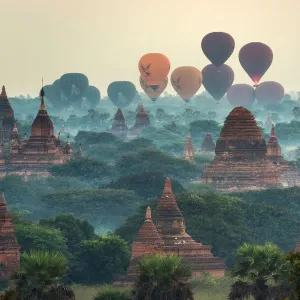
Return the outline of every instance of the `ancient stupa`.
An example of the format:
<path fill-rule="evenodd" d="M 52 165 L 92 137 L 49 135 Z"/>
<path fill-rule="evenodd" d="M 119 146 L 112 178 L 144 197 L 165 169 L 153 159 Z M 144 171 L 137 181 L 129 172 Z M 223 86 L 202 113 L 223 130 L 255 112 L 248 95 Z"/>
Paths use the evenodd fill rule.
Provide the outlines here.
<path fill-rule="evenodd" d="M 184 158 L 186 161 L 193 162 L 194 160 L 195 150 L 191 140 L 191 135 L 189 132 L 185 143 L 184 150 Z"/>
<path fill-rule="evenodd" d="M 138 234 L 135 240 L 132 245 L 132 252 L 131 257 L 130 264 L 128 268 L 126 276 L 120 276 L 114 283 L 115 286 L 123 286 L 130 285 L 134 284 L 136 278 L 138 274 L 137 269 L 137 264 L 142 257 L 146 255 L 158 254 L 164 254 L 164 243 L 154 224 L 152 220 L 151 213 L 151 209 L 148 205 L 146 212 L 145 220 L 142 226 L 139 230 Z"/>
<path fill-rule="evenodd" d="M 215 151 L 215 143 L 213 141 L 211 133 L 206 133 L 206 135 L 201 145 L 200 151 L 203 152 L 210 153 L 214 153 Z"/>
<path fill-rule="evenodd" d="M 161 235 L 165 245 L 165 254 L 176 254 L 182 257 L 182 259 L 190 263 L 192 270 L 192 276 L 197 277 L 203 275 L 203 273 L 207 272 L 213 276 L 223 276 L 225 271 L 225 265 L 222 259 L 215 257 L 211 252 L 211 246 L 194 241 L 190 235 L 186 233 L 186 229 L 185 220 L 179 208 L 171 187 L 171 180 L 167 177 L 163 192 L 156 211 L 156 228 Z"/>
<path fill-rule="evenodd" d="M 116 113 L 112 124 L 111 133 L 112 133 L 117 136 L 123 137 L 126 136 L 128 129 L 125 118 L 121 109 L 119 107 Z"/>
<path fill-rule="evenodd" d="M 144 128 L 150 125 L 150 122 L 148 114 L 146 113 L 144 109 L 144 106 L 141 102 L 139 109 L 140 107 L 139 111 L 136 116 L 136 121 L 134 126 L 134 130 L 135 129 L 139 130 Z"/>
<path fill-rule="evenodd" d="M 150 207 L 147 208 L 145 221 L 139 231 L 136 239 L 132 246 L 132 255 L 129 267 L 126 276 L 119 276 L 114 283 L 115 286 L 120 286 L 133 285 L 138 274 L 136 267 L 139 260 L 144 256 L 154 254 L 171 254 L 181 256 L 183 260 L 187 262 L 191 265 L 193 277 L 197 277 L 202 275 L 207 272 L 213 276 L 223 276 L 226 267 L 222 259 L 215 257 L 211 252 L 211 247 L 195 241 L 186 232 L 185 220 L 178 206 L 174 195 L 172 191 L 171 182 L 168 177 L 165 182 L 164 189 L 156 211 L 155 226 L 152 220 Z"/>
<path fill-rule="evenodd" d="M 267 145 L 256 122 L 254 117 L 250 111 L 242 107 L 235 107 L 227 117 L 216 144 L 215 157 L 213 161 L 205 171 L 202 177 L 202 182 L 212 184 L 220 192 L 230 192 L 252 190 L 256 190 L 281 187 L 280 174 L 279 170 L 266 158 L 267 150 Z"/>
<path fill-rule="evenodd" d="M 10 215 L 8 211 L 4 195 L 3 192 L 0 201 L 0 259 L 2 266 L 0 270 L 0 278 L 8 278 L 15 271 L 19 268 L 20 264 L 20 247 L 17 241 L 14 231 L 14 226 Z"/>
<path fill-rule="evenodd" d="M 5 86 L 3 86 L 2 89 L 0 96 L 0 143 L 4 143 L 5 144 L 9 142 L 10 135 L 13 129 L 14 123 L 15 122 L 14 117 L 14 112 L 9 102 L 6 92 Z"/>
<path fill-rule="evenodd" d="M 266 155 L 268 160 L 272 162 L 273 164 L 277 169 L 280 174 L 281 180 L 283 186 L 288 187 L 295 186 L 300 184 L 300 179 L 296 164 L 295 166 L 290 166 L 286 160 L 284 158 L 282 154 L 281 148 L 276 136 L 275 131 L 275 127 L 273 123 L 269 140 L 267 144 L 267 153 Z"/>

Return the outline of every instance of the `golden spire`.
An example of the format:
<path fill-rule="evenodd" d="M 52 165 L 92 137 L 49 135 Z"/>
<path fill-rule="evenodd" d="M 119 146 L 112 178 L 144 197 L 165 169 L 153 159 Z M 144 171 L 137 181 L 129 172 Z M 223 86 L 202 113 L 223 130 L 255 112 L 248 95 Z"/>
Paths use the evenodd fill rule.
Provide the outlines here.
<path fill-rule="evenodd" d="M 40 93 L 41 101 L 40 110 L 46 110 L 44 99 L 44 95 L 45 95 L 43 87 L 43 77 L 42 80 L 42 88 Z"/>

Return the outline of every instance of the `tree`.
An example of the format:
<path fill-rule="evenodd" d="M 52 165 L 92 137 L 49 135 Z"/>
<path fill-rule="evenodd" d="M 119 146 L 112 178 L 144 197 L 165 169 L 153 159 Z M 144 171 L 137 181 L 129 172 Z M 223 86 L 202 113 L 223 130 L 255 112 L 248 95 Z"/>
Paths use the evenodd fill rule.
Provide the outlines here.
<path fill-rule="evenodd" d="M 300 299 L 300 253 L 298 252 L 294 253 L 290 252 L 292 253 L 288 253 L 287 258 L 288 263 L 289 261 L 289 280 L 294 289 L 294 294 L 295 292 L 296 299 Z"/>
<path fill-rule="evenodd" d="M 112 230 L 121 225 L 125 219 L 127 217 L 141 205 L 143 199 L 137 196 L 133 191 L 109 189 L 82 189 L 80 190 L 74 189 L 60 191 L 46 195 L 42 197 L 42 202 L 44 206 L 44 211 L 47 208 L 48 215 L 65 214 L 71 214 L 80 219 L 87 220 L 96 228 L 104 230 L 108 228 Z"/>
<path fill-rule="evenodd" d="M 67 260 L 60 252 L 51 252 L 31 251 L 30 254 L 24 253 L 22 256 L 22 263 L 20 269 L 16 271 L 12 278 L 15 280 L 15 294 L 23 300 L 42 299 L 40 300 L 56 299 L 49 296 L 52 294 L 65 291 L 65 297 L 68 293 L 72 297 L 58 298 L 61 299 L 75 299 L 73 292 L 66 288 L 62 288 L 59 284 L 60 280 L 62 280 L 66 273 L 67 269 Z"/>
<path fill-rule="evenodd" d="M 75 263 L 71 272 L 71 279 L 76 282 L 92 284 L 108 283 L 112 281 L 114 275 L 124 273 L 127 269 L 129 263 L 130 255 L 128 244 L 117 236 L 101 236 L 94 240 L 83 241 L 75 257 Z"/>
<path fill-rule="evenodd" d="M 192 290 L 187 281 L 191 276 L 191 270 L 189 266 L 183 262 L 179 256 L 171 255 L 164 256 L 160 255 L 152 255 L 154 256 L 143 257 L 139 262 L 137 267 L 138 269 L 138 277 L 133 290 L 134 300 L 142 300 L 146 299 L 151 300 L 171 300 L 175 299 L 180 300 L 193 300 L 194 298 Z"/>
<path fill-rule="evenodd" d="M 231 300 L 243 299 L 252 296 L 257 300 L 270 300 L 276 297 L 283 296 L 287 296 L 281 287 L 280 284 L 285 277 L 287 277 L 288 265 L 286 262 L 284 253 L 276 246 L 270 243 L 266 243 L 265 245 L 253 245 L 244 243 L 237 251 L 237 259 L 235 264 L 232 269 L 232 276 L 238 279 L 231 287 L 229 298 Z M 274 285 L 269 284 L 270 280 L 276 284 Z M 282 299 L 282 298 L 275 298 L 277 299 Z"/>
<path fill-rule="evenodd" d="M 55 165 L 51 167 L 50 172 L 55 176 L 71 176 L 79 178 L 86 181 L 95 181 L 97 184 L 102 183 L 109 182 L 111 178 L 114 174 L 114 169 L 106 163 L 104 162 L 89 158 L 84 157 L 79 159 L 73 159 L 62 165 Z"/>
<path fill-rule="evenodd" d="M 118 180 L 114 181 L 107 185 L 107 188 L 119 189 L 132 190 L 138 195 L 145 198 L 157 197 L 161 196 L 166 178 L 164 174 L 157 172 L 143 172 L 145 173 L 140 173 L 129 176 L 121 177 Z M 183 186 L 176 181 L 177 180 L 172 180 L 172 190 L 176 193 L 185 191 L 184 190 Z"/>
<path fill-rule="evenodd" d="M 299 106 L 295 106 L 292 111 L 292 113 L 295 119 L 299 119 L 300 117 L 300 107 Z"/>
<path fill-rule="evenodd" d="M 39 224 L 44 227 L 57 228 L 65 237 L 69 252 L 74 253 L 78 248 L 80 244 L 83 240 L 90 240 L 94 239 L 96 235 L 95 236 L 94 227 L 87 221 L 78 219 L 71 215 L 58 215 L 54 218 L 48 219 L 40 219 Z"/>
<path fill-rule="evenodd" d="M 15 234 L 23 252 L 28 252 L 31 250 L 39 250 L 53 252 L 61 252 L 69 256 L 67 249 L 66 241 L 63 235 L 59 230 L 52 228 L 47 228 L 34 224 L 30 224 L 26 225 L 22 224 L 15 224 Z"/>

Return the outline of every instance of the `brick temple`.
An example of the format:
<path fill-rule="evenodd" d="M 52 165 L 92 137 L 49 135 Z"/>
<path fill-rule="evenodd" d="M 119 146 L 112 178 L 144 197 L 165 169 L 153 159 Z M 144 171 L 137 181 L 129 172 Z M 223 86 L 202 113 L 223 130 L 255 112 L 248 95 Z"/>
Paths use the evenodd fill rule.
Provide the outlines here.
<path fill-rule="evenodd" d="M 60 139 L 60 134 L 56 137 L 54 134 L 54 126 L 47 112 L 44 100 L 44 91 L 42 87 L 41 94 L 41 102 L 39 110 L 36 117 L 33 122 L 31 129 L 31 135 L 28 139 L 26 133 L 22 142 L 19 134 L 18 129 L 15 123 L 13 124 L 9 139 L 9 157 L 7 157 L 3 160 L 0 159 L 0 177 L 9 174 L 22 175 L 26 172 L 29 177 L 32 174 L 38 174 L 41 176 L 49 176 L 48 168 L 53 165 L 58 164 L 62 164 L 73 157 L 73 151 L 69 136 L 65 145 Z M 5 152 L 5 146 L 0 145 L 1 150 L 0 151 L 0 156 L 1 158 L 1 152 Z"/>
<path fill-rule="evenodd" d="M 253 190 L 257 190 L 282 187 L 280 170 L 267 158 L 267 145 L 257 124 L 254 117 L 250 111 L 242 107 L 236 107 L 230 113 L 225 120 L 224 125 L 221 131 L 220 136 L 216 143 L 215 156 L 213 162 L 206 169 L 202 177 L 202 182 L 211 184 L 220 192 L 229 192 Z"/>
<path fill-rule="evenodd" d="M 9 213 L 3 192 L 0 201 L 0 260 L 1 264 L 0 273 L 0 278 L 9 278 L 12 274 L 15 271 L 19 268 L 20 264 L 20 247 L 17 241 L 14 230 L 14 226 L 11 217 Z"/>
<path fill-rule="evenodd" d="M 182 214 L 179 208 L 171 187 L 171 181 L 168 177 L 165 183 L 163 192 L 158 204 L 156 211 L 155 224 L 152 220 L 150 207 L 147 207 L 145 221 L 139 231 L 136 239 L 132 245 L 132 254 L 130 264 L 126 276 L 121 276 L 115 281 L 114 286 L 120 286 L 133 285 L 137 276 L 137 265 L 139 260 L 144 256 L 154 254 L 166 254 L 179 255 L 185 261 L 191 265 L 193 277 L 200 277 L 207 272 L 213 276 L 224 276 L 225 269 L 226 267 L 222 259 L 215 257 L 211 251 L 212 247 L 193 240 L 191 236 L 186 231 L 185 219 Z"/>
<path fill-rule="evenodd" d="M 125 118 L 121 109 L 119 107 L 114 117 L 111 129 L 111 133 L 117 136 L 122 137 L 126 137 L 128 131 L 128 127 L 127 127 Z"/>
<path fill-rule="evenodd" d="M 215 151 L 215 144 L 212 138 L 212 137 L 211 133 L 206 133 L 205 137 L 201 145 L 200 151 L 204 153 L 214 153 Z"/>

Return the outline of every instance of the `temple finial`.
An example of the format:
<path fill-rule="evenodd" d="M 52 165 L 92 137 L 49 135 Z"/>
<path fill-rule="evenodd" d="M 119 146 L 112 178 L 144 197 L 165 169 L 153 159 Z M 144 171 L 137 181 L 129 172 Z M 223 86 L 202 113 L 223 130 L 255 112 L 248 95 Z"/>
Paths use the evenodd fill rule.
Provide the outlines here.
<path fill-rule="evenodd" d="M 146 209 L 146 217 L 145 215 L 146 220 L 151 220 L 152 216 L 151 218 L 151 208 L 148 206 Z"/>
<path fill-rule="evenodd" d="M 271 137 L 275 137 L 275 126 L 276 125 L 272 124 L 271 135 Z"/>
<path fill-rule="evenodd" d="M 6 90 L 4 84 L 2 87 L 1 98 L 7 98 Z"/>
<path fill-rule="evenodd" d="M 6 206 L 6 200 L 5 199 L 4 192 L 3 192 L 0 200 L 0 204 L 5 204 Z"/>
<path fill-rule="evenodd" d="M 44 99 L 45 93 L 44 94 L 43 83 L 43 77 L 42 80 L 42 88 L 40 93 L 41 101 L 40 110 L 46 110 Z"/>

